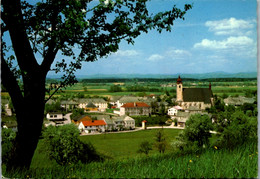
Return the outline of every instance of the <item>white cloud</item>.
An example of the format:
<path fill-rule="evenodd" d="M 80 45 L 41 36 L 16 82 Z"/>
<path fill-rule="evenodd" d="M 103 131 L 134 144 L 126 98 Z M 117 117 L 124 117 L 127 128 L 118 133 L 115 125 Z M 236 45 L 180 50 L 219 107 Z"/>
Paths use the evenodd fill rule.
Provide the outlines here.
<path fill-rule="evenodd" d="M 254 28 L 256 21 L 254 20 L 247 20 L 238 19 L 231 17 L 232 18 L 215 21 L 207 21 L 205 24 L 205 26 L 209 27 L 209 31 L 215 32 L 213 33 L 216 35 L 245 35 L 246 33 L 250 33 L 250 29 Z"/>
<path fill-rule="evenodd" d="M 247 49 L 251 47 L 254 47 L 254 41 L 250 38 L 246 36 L 242 36 L 234 37 L 232 36 L 224 40 L 220 41 L 204 39 L 199 43 L 196 43 L 194 46 L 194 48 L 198 48 L 213 49 L 238 49 L 236 50 L 243 49 Z"/>
<path fill-rule="evenodd" d="M 162 60 L 164 57 L 162 55 L 156 54 L 151 55 L 147 60 L 150 61 L 155 61 Z"/>
<path fill-rule="evenodd" d="M 166 52 L 167 57 L 169 57 L 173 59 L 183 59 L 191 56 L 191 53 L 190 52 L 186 50 L 176 49 L 171 49 Z"/>
<path fill-rule="evenodd" d="M 141 54 L 137 51 L 135 50 L 118 50 L 118 51 L 113 54 L 113 55 L 123 57 L 131 57 L 136 56 Z"/>

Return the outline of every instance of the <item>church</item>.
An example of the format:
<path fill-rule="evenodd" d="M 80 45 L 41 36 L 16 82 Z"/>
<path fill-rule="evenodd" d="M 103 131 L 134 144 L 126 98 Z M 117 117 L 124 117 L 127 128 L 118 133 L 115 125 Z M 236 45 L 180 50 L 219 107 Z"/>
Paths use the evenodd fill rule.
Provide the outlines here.
<path fill-rule="evenodd" d="M 176 101 L 180 107 L 181 106 L 184 110 L 192 109 L 205 110 L 206 108 L 210 108 L 213 104 L 213 94 L 211 88 L 211 84 L 209 84 L 209 88 L 184 88 L 183 85 L 182 80 L 179 75 L 179 78 L 177 79 L 176 92 Z"/>

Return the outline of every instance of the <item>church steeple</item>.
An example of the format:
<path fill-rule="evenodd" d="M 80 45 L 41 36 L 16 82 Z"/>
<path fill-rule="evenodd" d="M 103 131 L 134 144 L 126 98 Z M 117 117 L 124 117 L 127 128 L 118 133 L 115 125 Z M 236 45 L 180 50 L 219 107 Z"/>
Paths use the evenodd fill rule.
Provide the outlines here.
<path fill-rule="evenodd" d="M 177 87 L 176 92 L 176 99 L 177 97 L 176 101 L 179 102 L 183 101 L 183 90 L 182 79 L 180 78 L 180 74 L 177 80 L 177 82 L 176 89 Z"/>
<path fill-rule="evenodd" d="M 180 74 L 177 80 L 177 84 L 182 84 L 182 79 L 180 78 Z"/>

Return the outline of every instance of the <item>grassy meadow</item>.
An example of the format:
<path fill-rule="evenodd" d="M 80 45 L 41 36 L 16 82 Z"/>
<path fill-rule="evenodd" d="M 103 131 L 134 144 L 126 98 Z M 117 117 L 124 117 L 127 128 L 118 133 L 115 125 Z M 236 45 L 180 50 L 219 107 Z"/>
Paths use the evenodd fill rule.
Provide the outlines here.
<path fill-rule="evenodd" d="M 90 142 L 94 145 L 98 152 L 105 154 L 113 158 L 108 159 L 103 162 L 94 162 L 87 164 L 75 164 L 67 166 L 59 166 L 54 161 L 50 161 L 43 151 L 44 145 L 41 141 L 39 144 L 30 169 L 27 173 L 20 174 L 14 173 L 15 177 L 34 178 L 255 178 L 257 175 L 257 165 L 258 159 L 257 144 L 246 145 L 240 146 L 231 151 L 226 149 L 218 149 L 211 147 L 200 154 L 191 154 L 185 155 L 169 147 L 165 154 L 159 154 L 154 148 L 148 156 L 144 154 L 138 154 L 136 151 L 138 147 L 138 143 L 144 140 L 154 141 L 154 135 L 157 130 L 148 130 L 131 133 L 106 134 L 91 136 L 82 136 L 81 139 Z M 175 137 L 181 130 L 163 129 L 168 141 L 174 140 Z"/>

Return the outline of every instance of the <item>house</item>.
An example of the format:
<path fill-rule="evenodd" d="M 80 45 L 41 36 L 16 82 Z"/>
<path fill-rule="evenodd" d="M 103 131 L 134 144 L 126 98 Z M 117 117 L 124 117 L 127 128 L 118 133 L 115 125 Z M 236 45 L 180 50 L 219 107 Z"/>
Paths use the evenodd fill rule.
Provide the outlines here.
<path fill-rule="evenodd" d="M 192 115 L 196 113 L 187 112 L 179 111 L 178 110 L 177 115 L 173 116 L 171 116 L 171 118 L 172 120 L 177 119 L 177 125 L 180 127 L 185 127 L 186 122 L 190 117 Z M 199 114 L 204 115 L 208 115 L 211 119 L 212 115 L 211 115 L 206 112 L 200 112 L 202 111 L 198 112 Z"/>
<path fill-rule="evenodd" d="M 249 98 L 241 96 L 237 97 L 229 97 L 225 99 L 224 100 L 225 105 L 228 106 L 228 105 L 239 106 L 243 105 L 244 103 L 248 103 L 252 104 L 256 101 L 255 100 L 254 98 Z"/>
<path fill-rule="evenodd" d="M 107 131 L 120 130 L 126 129 L 127 130 L 131 129 L 135 129 L 135 120 L 132 118 L 128 116 L 112 117 L 111 116 L 109 117 L 103 118 L 107 124 L 106 129 Z"/>
<path fill-rule="evenodd" d="M 124 125 L 125 129 L 135 129 L 135 120 L 132 118 L 128 116 L 125 116 L 124 119 Z"/>
<path fill-rule="evenodd" d="M 211 84 L 209 84 L 209 88 L 184 88 L 182 82 L 182 80 L 179 75 L 179 77 L 177 80 L 176 93 L 176 103 L 184 109 L 188 109 L 190 106 L 194 106 L 201 110 L 205 110 L 206 108 L 210 108 L 213 104 L 213 94 L 211 88 Z"/>
<path fill-rule="evenodd" d="M 77 125 L 81 124 L 80 123 L 80 122 L 85 121 L 90 121 L 93 119 L 89 116 L 84 116 L 80 118 L 78 119 L 80 120 L 76 120 L 74 121 L 73 119 L 73 123 Z"/>
<path fill-rule="evenodd" d="M 139 98 L 135 96 L 125 96 L 121 97 L 116 103 L 118 109 L 119 108 L 123 105 L 127 103 L 133 103 L 140 100 L 139 99 Z"/>
<path fill-rule="evenodd" d="M 115 128 L 115 124 L 114 121 L 111 117 L 107 117 L 102 119 L 106 122 L 106 125 L 105 130 L 108 131 L 113 131 L 118 129 Z"/>
<path fill-rule="evenodd" d="M 174 106 L 174 107 L 168 109 L 168 115 L 171 115 L 169 116 L 173 115 L 177 115 L 177 112 L 180 110 L 182 110 L 182 107 L 178 106 Z"/>
<path fill-rule="evenodd" d="M 109 99 L 109 103 L 113 106 L 116 106 L 118 101 L 122 96 L 113 96 Z"/>
<path fill-rule="evenodd" d="M 93 103 L 98 110 L 98 111 L 102 111 L 102 112 L 106 110 L 108 106 L 107 107 L 107 102 L 102 98 L 83 98 L 85 99 L 80 99 L 76 100 L 78 101 L 78 106 L 79 108 L 83 108 L 85 109 L 89 103 Z"/>
<path fill-rule="evenodd" d="M 187 112 L 178 111 L 176 115 L 171 117 L 172 120 L 177 119 L 177 125 L 181 127 L 185 127 L 185 124 L 186 122 L 189 118 L 191 114 Z"/>
<path fill-rule="evenodd" d="M 93 112 L 97 112 L 98 111 L 98 107 L 91 102 L 90 102 L 85 106 L 85 110 L 88 111 Z"/>
<path fill-rule="evenodd" d="M 65 120 L 63 118 L 63 114 L 61 113 L 47 113 L 46 118 L 49 120 L 54 121 L 58 121 Z"/>
<path fill-rule="evenodd" d="M 143 102 L 133 102 L 131 103 L 127 103 L 121 106 L 120 109 L 120 116 L 125 115 L 133 116 L 134 115 L 138 116 L 139 115 L 147 115 L 151 114 L 151 107 L 147 104 Z"/>
<path fill-rule="evenodd" d="M 71 110 L 78 107 L 78 102 L 77 102 L 73 100 L 63 100 L 59 103 L 61 103 L 61 107 L 66 109 L 66 111 L 69 110 Z"/>
<path fill-rule="evenodd" d="M 86 133 L 90 133 L 105 132 L 106 122 L 103 120 L 92 120 L 90 121 L 84 121 L 80 122 L 79 126 L 78 127 L 78 128 L 80 131 L 84 131 Z"/>
<path fill-rule="evenodd" d="M 5 112 L 5 115 L 10 116 L 12 116 L 12 111 L 9 104 L 10 104 L 10 101 L 7 99 L 1 99 L 1 105 L 5 107 L 3 108 Z"/>

